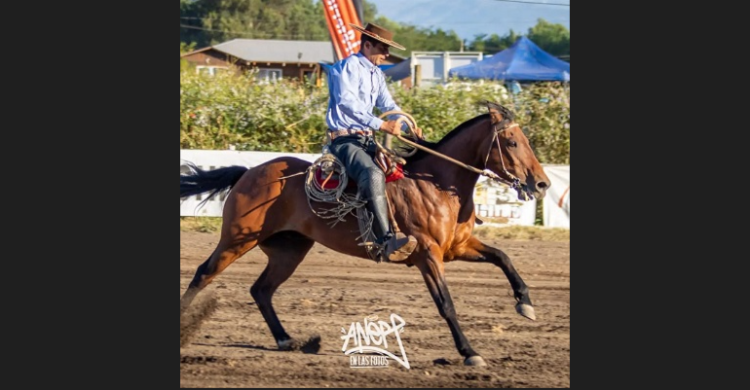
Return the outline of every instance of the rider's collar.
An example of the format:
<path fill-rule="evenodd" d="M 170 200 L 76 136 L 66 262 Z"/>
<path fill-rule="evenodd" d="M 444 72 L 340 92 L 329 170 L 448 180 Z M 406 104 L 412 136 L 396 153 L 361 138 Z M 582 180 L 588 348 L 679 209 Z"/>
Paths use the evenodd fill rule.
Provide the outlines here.
<path fill-rule="evenodd" d="M 359 52 L 355 54 L 358 58 L 361 64 L 363 64 L 368 71 L 373 72 L 377 69 L 379 68 L 376 66 L 360 52 Z"/>

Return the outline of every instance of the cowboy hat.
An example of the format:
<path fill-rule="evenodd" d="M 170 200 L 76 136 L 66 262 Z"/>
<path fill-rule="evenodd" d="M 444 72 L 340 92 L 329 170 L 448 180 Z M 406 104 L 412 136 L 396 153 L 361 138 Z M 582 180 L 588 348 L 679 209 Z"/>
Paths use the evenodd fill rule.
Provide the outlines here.
<path fill-rule="evenodd" d="M 349 25 L 353 28 L 375 39 L 388 45 L 396 48 L 402 50 L 407 50 L 402 46 L 392 40 L 393 36 L 392 32 L 382 27 L 372 23 L 368 23 L 364 29 L 358 25 L 350 23 Z"/>

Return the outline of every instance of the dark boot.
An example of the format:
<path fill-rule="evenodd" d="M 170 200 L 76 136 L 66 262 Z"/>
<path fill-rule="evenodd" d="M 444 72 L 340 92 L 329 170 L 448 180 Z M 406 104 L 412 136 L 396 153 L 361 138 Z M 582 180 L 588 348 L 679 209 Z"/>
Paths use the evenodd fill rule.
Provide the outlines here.
<path fill-rule="evenodd" d="M 383 195 L 375 195 L 367 202 L 367 207 L 373 214 L 374 218 L 372 226 L 376 238 L 376 242 L 382 249 L 381 256 L 389 261 L 396 261 L 405 260 L 413 251 L 416 247 L 417 241 L 413 236 L 407 236 L 400 232 L 395 235 L 391 232 L 389 225 L 387 198 Z"/>

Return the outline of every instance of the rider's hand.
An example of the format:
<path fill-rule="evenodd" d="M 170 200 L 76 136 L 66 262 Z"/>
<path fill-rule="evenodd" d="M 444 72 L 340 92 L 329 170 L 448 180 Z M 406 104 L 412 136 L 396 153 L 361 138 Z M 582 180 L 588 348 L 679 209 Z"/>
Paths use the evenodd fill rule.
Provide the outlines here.
<path fill-rule="evenodd" d="M 384 121 L 379 129 L 395 136 L 399 136 L 401 134 L 400 127 L 402 124 L 401 122 L 394 120 L 390 120 L 388 121 Z"/>

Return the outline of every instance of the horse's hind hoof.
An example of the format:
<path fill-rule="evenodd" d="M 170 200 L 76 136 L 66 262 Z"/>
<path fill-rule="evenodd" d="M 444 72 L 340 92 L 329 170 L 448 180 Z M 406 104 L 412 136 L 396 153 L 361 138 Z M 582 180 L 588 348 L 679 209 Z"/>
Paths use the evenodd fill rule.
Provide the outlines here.
<path fill-rule="evenodd" d="M 534 308 L 530 305 L 521 303 L 516 304 L 516 309 L 519 314 L 531 320 L 536 320 L 535 312 Z"/>
<path fill-rule="evenodd" d="M 290 339 L 282 341 L 277 342 L 277 343 L 279 350 L 286 351 L 291 351 L 299 349 L 300 345 L 300 344 L 297 340 L 293 339 Z"/>
<path fill-rule="evenodd" d="M 316 335 L 309 338 L 300 348 L 303 353 L 312 354 L 317 354 L 321 347 L 320 342 L 322 337 Z"/>
<path fill-rule="evenodd" d="M 316 353 L 320 350 L 321 346 L 320 345 L 321 337 L 317 335 L 310 337 L 307 341 L 301 342 L 295 339 L 290 339 L 278 342 L 278 346 L 280 350 L 285 351 L 301 351 L 305 353 Z"/>
<path fill-rule="evenodd" d="M 478 356 L 473 356 L 466 359 L 465 358 L 464 364 L 467 366 L 486 367 L 484 366 L 488 366 L 482 357 L 477 355 Z"/>

